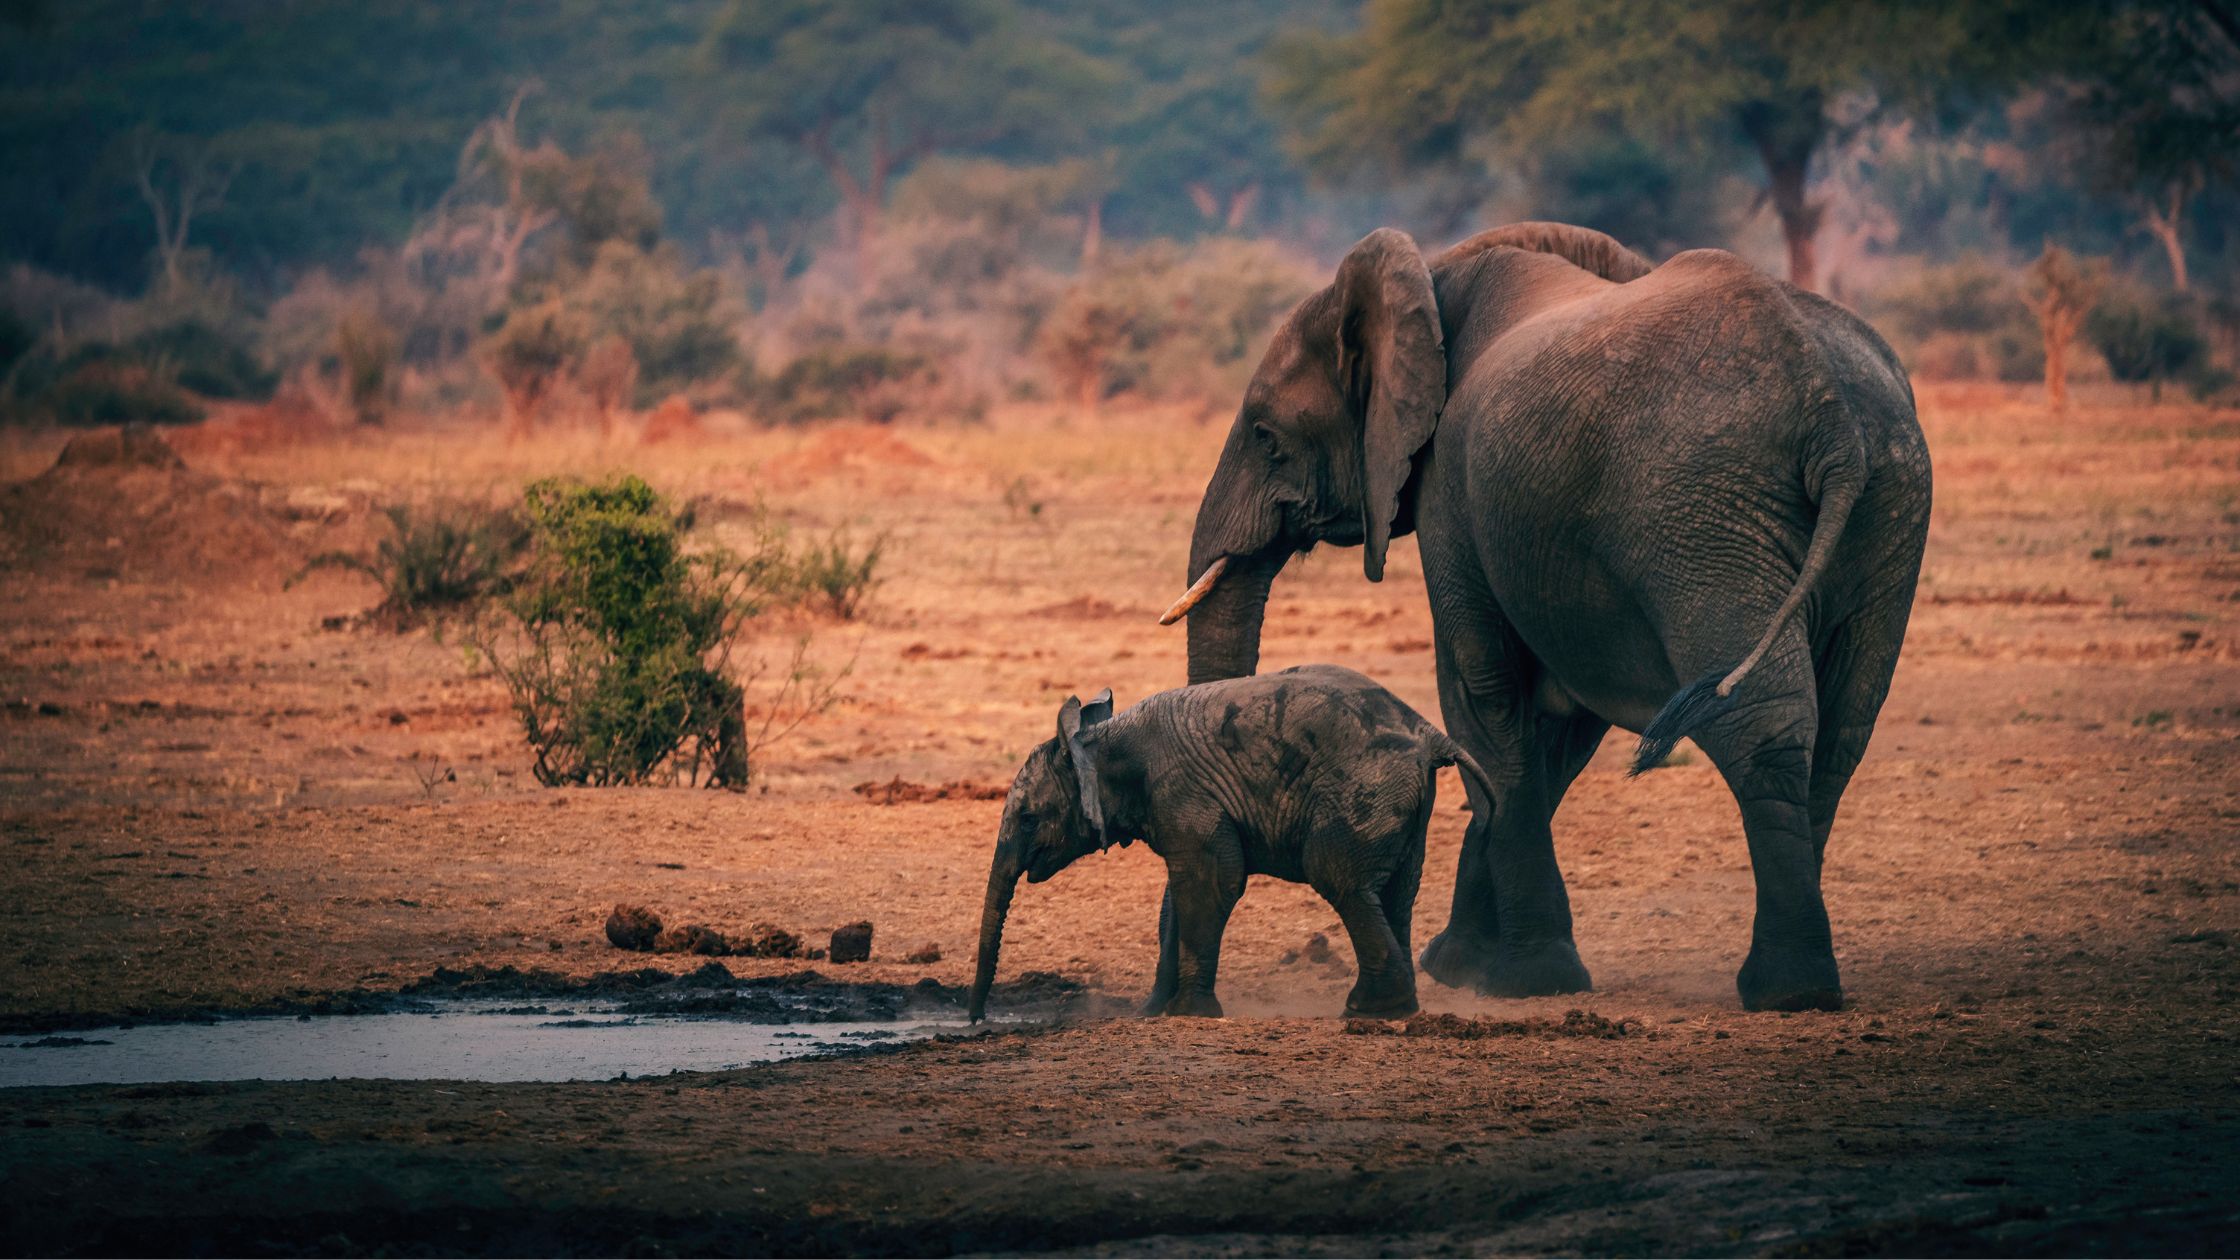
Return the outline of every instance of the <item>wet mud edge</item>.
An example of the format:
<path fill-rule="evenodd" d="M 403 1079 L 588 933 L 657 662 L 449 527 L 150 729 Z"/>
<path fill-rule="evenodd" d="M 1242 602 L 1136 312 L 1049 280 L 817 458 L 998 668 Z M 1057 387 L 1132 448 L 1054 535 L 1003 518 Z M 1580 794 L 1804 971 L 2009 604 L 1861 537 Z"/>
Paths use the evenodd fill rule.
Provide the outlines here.
<path fill-rule="evenodd" d="M 395 989 L 356 989 L 292 995 L 237 1005 L 144 1006 L 101 1012 L 38 1012 L 0 1017 L 0 1036 L 28 1036 L 94 1028 L 174 1023 L 214 1023 L 232 1019 L 435 1013 L 458 1001 L 511 1005 L 489 1013 L 568 1016 L 571 1003 L 595 1004 L 603 1011 L 627 1015 L 717 1018 L 757 1024 L 876 1022 L 962 1017 L 967 1005 L 967 988 L 926 978 L 913 984 L 841 981 L 810 969 L 773 976 L 739 977 L 718 961 L 690 971 L 675 973 L 651 967 L 581 976 L 519 966 L 444 968 Z M 1133 1009 L 1130 1002 L 1054 972 L 1029 972 L 993 987 L 990 1008 L 1002 1016 L 1050 1023 L 1113 1016 Z"/>

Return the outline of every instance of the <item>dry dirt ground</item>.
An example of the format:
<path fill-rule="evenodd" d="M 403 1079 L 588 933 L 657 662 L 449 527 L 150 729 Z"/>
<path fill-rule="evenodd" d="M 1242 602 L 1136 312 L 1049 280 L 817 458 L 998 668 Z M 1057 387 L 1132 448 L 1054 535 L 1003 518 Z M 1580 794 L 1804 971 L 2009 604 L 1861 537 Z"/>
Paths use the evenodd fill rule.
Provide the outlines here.
<path fill-rule="evenodd" d="M 1256 880 L 1226 940 L 1222 1021 L 1088 1021 L 726 1073 L 560 1086 L 351 1082 L 0 1090 L 0 1236 L 13 1251 L 1436 1253 L 2235 1253 L 2240 1232 L 2240 414 L 2092 399 L 2064 418 L 1988 389 L 1923 397 L 1938 482 L 1933 537 L 1904 665 L 1830 848 L 1826 884 L 1851 1006 L 1840 1014 L 1744 1015 L 1730 983 L 1747 945 L 1752 889 L 1734 805 L 1701 757 L 1628 781 L 1613 737 L 1556 819 L 1592 995 L 1503 1003 L 1425 985 L 1429 1008 L 1476 1019 L 1375 1036 L 1335 1019 L 1349 976 L 1334 914 L 1302 888 Z M 766 432 L 713 423 L 703 439 L 638 448 L 563 434 L 518 450 L 440 426 L 282 445 L 248 424 L 178 435 L 188 470 L 44 474 L 60 439 L 18 438 L 0 454 L 0 583 L 0 1026 L 20 1032 L 311 1000 L 479 962 L 589 974 L 638 962 L 607 947 L 599 924 L 618 900 L 729 928 L 765 921 L 810 935 L 862 917 L 878 925 L 873 961 L 826 971 L 845 980 L 965 982 L 998 800 L 877 804 L 851 790 L 866 781 L 1002 783 L 1069 693 L 1111 685 L 1124 703 L 1181 680 L 1183 637 L 1152 622 L 1180 584 L 1185 533 L 1222 427 L 1153 412 L 1071 422 L 1020 412 L 978 426 Z M 719 539 L 762 507 L 801 529 L 889 533 L 885 580 L 860 620 L 796 619 L 761 638 L 772 661 L 804 630 L 828 667 L 854 660 L 843 703 L 764 754 L 751 792 L 539 790 L 498 687 L 447 640 L 323 626 L 374 602 L 367 582 L 333 571 L 285 585 L 305 555 L 371 540 L 381 503 L 511 492 L 532 474 L 628 467 L 701 504 Z M 1428 618 L 1412 547 L 1396 545 L 1385 585 L 1364 585 L 1353 551 L 1312 555 L 1278 581 L 1263 664 L 1332 660 L 1365 669 L 1435 716 Z M 1160 869 L 1141 846 L 1097 856 L 1018 897 L 1005 971 L 1050 970 L 1124 997 L 1149 986 Z M 1451 778 L 1433 829 L 1417 939 L 1442 927 L 1464 816 Z M 1340 942 L 1338 963 L 1283 962 L 1315 931 Z M 732 959 L 743 975 L 803 964 Z M 899 961 L 930 941 L 942 962 Z"/>

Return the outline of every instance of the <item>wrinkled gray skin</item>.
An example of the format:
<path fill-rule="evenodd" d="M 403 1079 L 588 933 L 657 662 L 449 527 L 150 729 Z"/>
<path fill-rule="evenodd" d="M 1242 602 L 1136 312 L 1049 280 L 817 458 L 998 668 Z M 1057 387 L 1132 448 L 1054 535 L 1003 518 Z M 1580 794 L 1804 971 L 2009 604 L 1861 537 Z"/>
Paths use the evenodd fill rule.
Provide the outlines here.
<path fill-rule="evenodd" d="M 1114 717 L 1109 691 L 1084 704 L 1070 697 L 1060 714 L 1057 736 L 1035 749 L 1018 773 L 1006 802 L 988 881 L 969 1017 L 978 1021 L 994 978 L 1004 923 L 1019 878 L 1040 883 L 1084 854 L 1143 839 L 1168 865 L 1157 977 L 1144 1014 L 1220 1016 L 1214 987 L 1223 930 L 1250 874 L 1309 884 L 1337 910 L 1353 943 L 1358 978 L 1344 1006 L 1348 1015 L 1398 1017 L 1418 1009 L 1409 933 L 1439 766 L 1462 763 L 1467 780 L 1477 771 L 1444 735 L 1389 692 L 1356 672 L 1333 666 L 1307 667 L 1158 693 Z"/>
<path fill-rule="evenodd" d="M 1825 846 L 1842 794 L 1865 750 L 1899 653 L 1921 561 L 1930 507 L 1930 464 L 1905 375 L 1883 340 L 1851 314 L 1715 250 L 1688 251 L 1655 268 L 1597 232 L 1526 223 L 1480 235 L 1427 261 L 1404 233 L 1372 232 L 1278 332 L 1252 380 L 1196 518 L 1187 577 L 1227 556 L 1228 571 L 1188 619 L 1189 677 L 1195 683 L 1252 673 L 1270 581 L 1289 557 L 1318 543 L 1363 546 L 1366 576 L 1381 579 L 1389 537 L 1416 532 L 1431 606 L 1442 711 L 1450 735 L 1486 769 L 1499 802 L 1474 799 L 1449 923 L 1421 960 L 1435 980 L 1517 997 L 1589 989 L 1550 835 L 1550 815 L 1611 724 L 1645 733 L 1636 771 L 1689 735 L 1715 763 L 1739 802 L 1757 885 L 1755 931 L 1737 986 L 1748 1009 L 1838 1008 L 1843 1000 L 1819 878 Z"/>

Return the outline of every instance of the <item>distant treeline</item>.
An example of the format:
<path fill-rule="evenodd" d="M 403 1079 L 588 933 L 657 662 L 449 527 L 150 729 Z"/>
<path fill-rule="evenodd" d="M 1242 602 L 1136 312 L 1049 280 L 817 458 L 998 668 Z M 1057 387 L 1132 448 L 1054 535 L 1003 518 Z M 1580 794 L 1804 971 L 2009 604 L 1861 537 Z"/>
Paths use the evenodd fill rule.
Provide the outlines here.
<path fill-rule="evenodd" d="M 1384 221 L 1444 239 L 1501 218 L 1539 215 L 1590 223 L 1650 251 L 1747 239 L 1810 223 L 1836 271 L 1862 250 L 1935 256 L 2034 251 L 2048 237 L 2093 255 L 2156 253 L 2144 204 L 2189 188 L 2181 224 L 2199 272 L 2230 267 L 2236 38 L 2227 0 L 1972 0 L 1801 5 L 1764 0 L 1222 0 L 448 0 L 433 2 L 80 0 L 9 8 L 0 40 L 0 252 L 115 291 L 139 288 L 165 249 L 202 249 L 254 291 L 276 292 L 307 266 L 346 267 L 366 245 L 396 246 L 454 185 L 464 141 L 528 84 L 523 136 L 643 165 L 667 237 L 697 261 L 759 246 L 798 267 L 876 214 L 898 178 L 930 158 L 977 155 L 1020 165 L 1062 164 L 1096 230 L 1119 241 L 1232 232 L 1280 237 L 1325 253 Z M 2098 92 L 2098 112 L 2064 107 Z"/>

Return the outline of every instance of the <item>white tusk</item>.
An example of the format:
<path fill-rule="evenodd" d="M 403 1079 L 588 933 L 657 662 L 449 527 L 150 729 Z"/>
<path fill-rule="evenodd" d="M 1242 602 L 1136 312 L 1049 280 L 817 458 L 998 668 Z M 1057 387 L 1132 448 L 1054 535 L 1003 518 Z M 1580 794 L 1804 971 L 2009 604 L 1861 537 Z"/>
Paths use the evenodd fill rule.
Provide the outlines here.
<path fill-rule="evenodd" d="M 1181 619 L 1211 591 L 1224 572 L 1230 557 L 1222 556 L 1213 561 L 1190 587 L 1159 619 L 1159 625 L 1170 625 Z"/>

